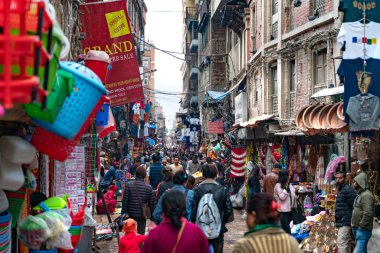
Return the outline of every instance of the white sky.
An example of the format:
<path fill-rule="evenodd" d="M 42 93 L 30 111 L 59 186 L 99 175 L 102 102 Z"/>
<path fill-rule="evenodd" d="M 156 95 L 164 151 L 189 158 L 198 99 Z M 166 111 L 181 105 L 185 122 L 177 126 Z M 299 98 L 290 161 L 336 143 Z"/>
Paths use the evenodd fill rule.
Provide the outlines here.
<path fill-rule="evenodd" d="M 182 39 L 183 25 L 181 9 L 182 10 L 182 0 L 144 0 L 148 9 L 145 35 L 145 39 L 153 42 L 156 47 L 165 50 L 177 52 L 182 52 Z M 182 75 L 180 69 L 183 61 L 177 59 L 157 50 L 155 52 L 156 59 L 155 64 L 157 70 L 155 73 L 155 89 L 164 91 L 179 92 L 182 90 Z M 175 114 L 179 109 L 180 105 L 179 106 L 180 97 L 174 96 L 156 95 L 157 100 L 163 107 L 164 116 L 166 117 L 166 127 L 170 130 L 172 127 Z M 182 55 L 177 55 L 181 58 L 185 57 Z"/>

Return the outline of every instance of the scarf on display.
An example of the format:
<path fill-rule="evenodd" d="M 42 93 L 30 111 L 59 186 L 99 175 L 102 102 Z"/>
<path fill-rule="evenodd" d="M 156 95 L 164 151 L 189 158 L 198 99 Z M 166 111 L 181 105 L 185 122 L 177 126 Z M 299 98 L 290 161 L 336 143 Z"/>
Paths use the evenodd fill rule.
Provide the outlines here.
<path fill-rule="evenodd" d="M 245 166 L 247 154 L 247 150 L 244 148 L 232 148 L 231 152 L 232 156 L 230 167 L 231 167 L 231 177 L 244 177 L 245 175 Z"/>
<path fill-rule="evenodd" d="M 280 162 L 282 169 L 288 169 L 289 167 L 289 142 L 288 137 L 285 137 L 283 141 L 281 155 Z"/>

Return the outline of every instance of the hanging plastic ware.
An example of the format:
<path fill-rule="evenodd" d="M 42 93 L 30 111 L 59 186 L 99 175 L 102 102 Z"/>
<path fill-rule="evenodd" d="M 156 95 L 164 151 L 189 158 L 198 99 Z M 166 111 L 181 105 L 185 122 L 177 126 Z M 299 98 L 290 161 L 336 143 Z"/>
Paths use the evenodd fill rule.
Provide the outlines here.
<path fill-rule="evenodd" d="M 110 101 L 108 97 L 102 96 L 101 100 L 97 104 L 88 118 L 76 136 L 72 140 L 68 140 L 59 136 L 40 127 L 37 127 L 32 137 L 31 143 L 36 149 L 45 154 L 56 160 L 61 161 L 66 160 L 73 150 L 79 141 L 82 135 L 86 132 L 97 112 L 100 107 L 104 103 Z"/>
<path fill-rule="evenodd" d="M 53 87 L 49 93 L 46 99 L 46 108 L 44 109 L 42 103 L 32 103 L 24 105 L 25 110 L 29 116 L 35 119 L 42 120 L 52 124 L 57 117 L 66 99 L 70 94 L 74 86 L 74 76 L 70 73 L 60 68 L 57 73 L 57 77 L 54 83 Z"/>
<path fill-rule="evenodd" d="M 102 105 L 102 106 L 99 110 L 96 116 L 96 125 L 99 126 L 106 126 L 108 123 L 108 119 L 110 104 L 106 103 Z"/>
<path fill-rule="evenodd" d="M 100 79 L 103 83 L 105 82 L 109 63 L 110 63 L 110 59 L 109 55 L 105 52 L 103 51 L 99 51 L 89 50 L 86 55 L 85 59 L 85 63 L 86 67 L 90 68 L 96 74 L 97 74 Z"/>
<path fill-rule="evenodd" d="M 28 35 L 26 32 L 27 26 L 30 24 L 29 19 L 26 18 L 30 8 L 31 0 L 2 0 L 0 3 L 0 26 L 2 30 L 0 38 L 0 69 L 0 100 L 4 105 L 5 109 L 9 109 L 13 107 L 13 103 L 28 103 L 36 99 L 38 92 L 43 93 L 39 88 L 38 69 L 34 69 L 33 75 L 27 73 L 27 66 L 40 66 L 41 62 L 49 56 L 46 53 L 42 48 L 39 37 L 34 35 Z"/>
<path fill-rule="evenodd" d="M 73 90 L 69 97 L 66 99 L 54 123 L 50 123 L 39 120 L 34 120 L 34 123 L 48 131 L 49 131 L 68 140 L 72 140 L 77 134 L 103 95 L 107 95 L 107 91 L 100 80 L 93 71 L 84 66 L 74 62 L 61 62 L 61 68 L 64 70 L 69 72 L 74 75 L 75 81 Z"/>

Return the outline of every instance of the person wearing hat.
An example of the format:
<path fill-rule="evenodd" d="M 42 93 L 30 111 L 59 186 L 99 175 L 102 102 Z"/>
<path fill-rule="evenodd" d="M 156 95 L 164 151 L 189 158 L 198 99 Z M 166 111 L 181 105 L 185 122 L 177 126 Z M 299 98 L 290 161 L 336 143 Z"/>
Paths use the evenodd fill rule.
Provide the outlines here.
<path fill-rule="evenodd" d="M 126 220 L 122 231 L 126 234 L 120 239 L 119 248 L 119 253 L 139 253 L 140 251 L 140 245 L 145 241 L 146 237 L 147 236 L 143 235 L 137 234 L 137 229 L 136 220 L 130 218 Z"/>
<path fill-rule="evenodd" d="M 367 253 L 367 248 L 368 242 L 372 235 L 374 212 L 374 198 L 372 193 L 368 188 L 368 179 L 366 173 L 362 172 L 354 178 L 354 187 L 358 194 L 354 201 L 353 208 L 351 223 L 353 233 L 356 243 L 356 252 Z"/>
<path fill-rule="evenodd" d="M 338 233 L 337 246 L 339 252 L 348 253 L 351 251 L 350 240 L 351 242 L 351 220 L 353 208 L 354 201 L 357 195 L 354 189 L 345 181 L 346 175 L 343 171 L 339 171 L 335 173 L 335 180 L 338 191 L 336 199 L 335 214 L 336 226 L 338 229 Z"/>

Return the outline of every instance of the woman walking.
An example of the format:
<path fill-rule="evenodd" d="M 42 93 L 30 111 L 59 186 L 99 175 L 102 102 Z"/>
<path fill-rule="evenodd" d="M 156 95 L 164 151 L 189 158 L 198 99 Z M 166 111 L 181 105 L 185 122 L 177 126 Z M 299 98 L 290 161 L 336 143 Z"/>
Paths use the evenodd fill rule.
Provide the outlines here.
<path fill-rule="evenodd" d="M 265 193 L 258 193 L 248 198 L 247 209 L 247 226 L 249 230 L 244 234 L 244 238 L 239 240 L 234 246 L 233 253 L 300 253 L 297 240 L 286 233 L 277 225 L 281 215 L 278 210 L 280 206 L 271 194 Z"/>
<path fill-rule="evenodd" d="M 189 222 L 184 218 L 186 214 L 186 201 L 185 196 L 182 192 L 175 190 L 168 190 L 162 197 L 162 205 L 164 214 L 162 223 L 150 232 L 146 240 L 142 249 L 142 253 L 209 253 L 209 247 L 207 239 L 201 229 L 197 226 Z"/>
<path fill-rule="evenodd" d="M 294 188 L 289 182 L 289 174 L 287 170 L 284 169 L 279 172 L 279 180 L 274 189 L 274 196 L 278 203 L 279 202 L 281 206 L 278 210 L 281 214 L 281 225 L 284 230 L 289 234 L 291 234 L 290 223 L 293 218 L 291 213 L 291 209 L 295 206 L 297 196 Z"/>

